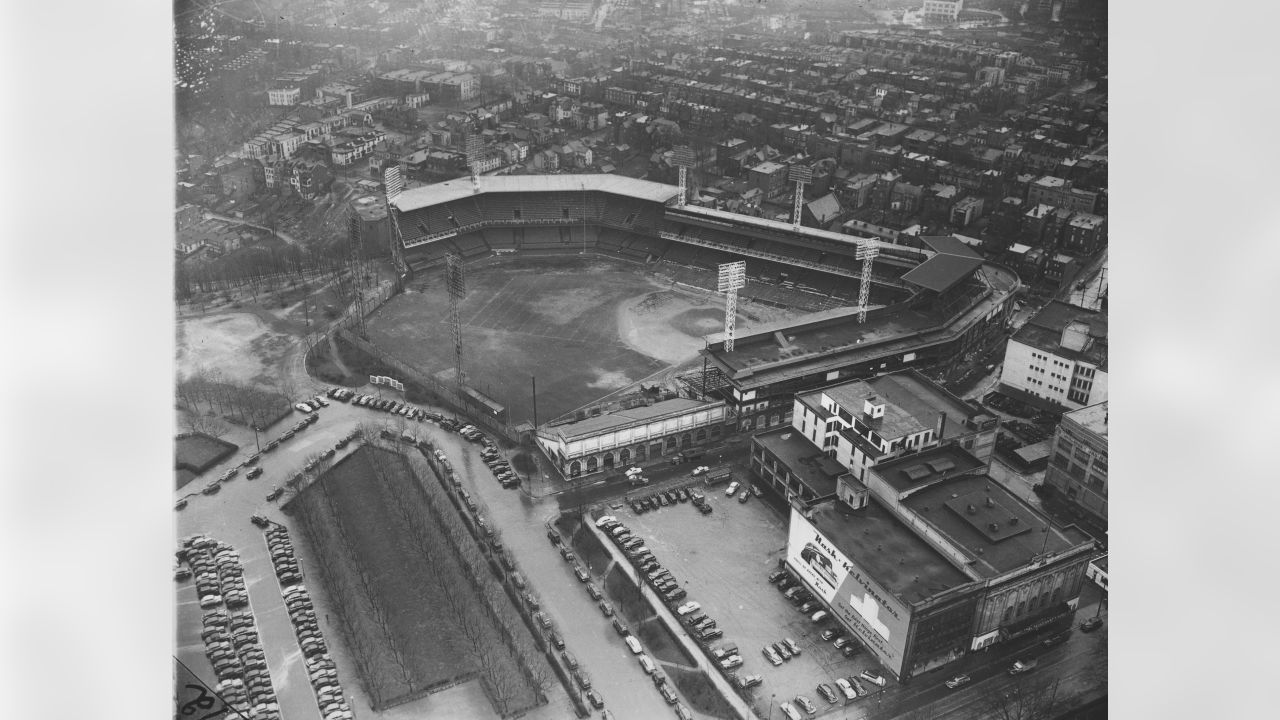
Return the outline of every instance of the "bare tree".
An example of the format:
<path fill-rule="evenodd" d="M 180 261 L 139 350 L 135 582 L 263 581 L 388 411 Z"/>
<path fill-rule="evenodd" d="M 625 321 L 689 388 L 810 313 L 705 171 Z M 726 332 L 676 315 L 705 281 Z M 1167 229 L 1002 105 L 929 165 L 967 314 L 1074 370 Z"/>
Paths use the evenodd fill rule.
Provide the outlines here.
<path fill-rule="evenodd" d="M 1059 680 L 1047 676 L 1031 677 L 1019 676 L 1009 685 L 1004 688 L 987 693 L 982 702 L 982 711 L 984 716 L 996 720 L 1048 720 L 1055 717 L 1060 704 L 1059 693 Z"/>
<path fill-rule="evenodd" d="M 228 425 L 217 417 L 204 416 L 196 412 L 187 412 L 184 417 L 184 425 L 189 431 L 204 434 L 219 439 L 229 431 Z"/>

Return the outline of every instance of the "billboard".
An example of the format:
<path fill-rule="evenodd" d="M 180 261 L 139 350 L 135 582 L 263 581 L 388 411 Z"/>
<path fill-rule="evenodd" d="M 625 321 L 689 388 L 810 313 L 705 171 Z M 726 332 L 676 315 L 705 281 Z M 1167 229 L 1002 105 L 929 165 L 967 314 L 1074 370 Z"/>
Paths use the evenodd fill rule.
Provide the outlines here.
<path fill-rule="evenodd" d="M 811 524 L 806 518 L 793 508 L 791 512 L 787 552 L 787 564 L 831 609 L 838 619 L 894 673 L 901 676 L 910 620 L 910 610 L 870 577 L 863 569 L 851 561 Z"/>

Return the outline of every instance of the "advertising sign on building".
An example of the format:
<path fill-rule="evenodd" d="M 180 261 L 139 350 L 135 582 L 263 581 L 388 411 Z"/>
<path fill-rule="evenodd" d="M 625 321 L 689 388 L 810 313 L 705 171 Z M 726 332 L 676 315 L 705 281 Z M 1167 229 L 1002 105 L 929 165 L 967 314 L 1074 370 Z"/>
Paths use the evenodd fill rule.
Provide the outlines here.
<path fill-rule="evenodd" d="M 828 604 L 841 623 L 857 636 L 895 674 L 901 674 L 910 620 L 910 610 L 870 577 L 831 543 L 802 515 L 793 508 L 791 514 L 786 564 Z"/>

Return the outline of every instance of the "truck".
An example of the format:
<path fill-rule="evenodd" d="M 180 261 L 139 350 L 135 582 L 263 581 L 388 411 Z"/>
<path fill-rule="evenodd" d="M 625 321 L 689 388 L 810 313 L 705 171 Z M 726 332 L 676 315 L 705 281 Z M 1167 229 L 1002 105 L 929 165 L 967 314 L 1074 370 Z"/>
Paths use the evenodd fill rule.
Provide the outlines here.
<path fill-rule="evenodd" d="M 705 483 L 709 486 L 716 485 L 730 481 L 732 477 L 732 471 L 730 466 L 721 466 L 709 470 L 705 477 Z"/>
<path fill-rule="evenodd" d="M 1007 673 L 1010 675 L 1018 675 L 1029 671 L 1035 668 L 1038 662 L 1036 659 L 1022 659 L 1014 662 Z"/>

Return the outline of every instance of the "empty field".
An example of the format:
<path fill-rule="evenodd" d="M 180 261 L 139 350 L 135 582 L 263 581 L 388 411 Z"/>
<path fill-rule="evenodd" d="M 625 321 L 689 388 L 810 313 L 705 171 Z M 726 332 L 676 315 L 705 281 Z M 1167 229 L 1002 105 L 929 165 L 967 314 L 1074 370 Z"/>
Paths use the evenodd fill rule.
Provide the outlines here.
<path fill-rule="evenodd" d="M 376 708 L 448 683 L 480 680 L 499 713 L 514 712 L 537 704 L 539 693 L 503 640 L 494 613 L 512 608 L 493 608 L 495 598 L 482 596 L 468 578 L 478 571 L 460 558 L 452 545 L 471 541 L 456 516 L 418 483 L 419 462 L 412 464 L 401 454 L 366 445 L 334 466 L 290 504 L 300 518 L 308 541 L 312 544 L 326 592 L 338 610 L 340 626 Z"/>

